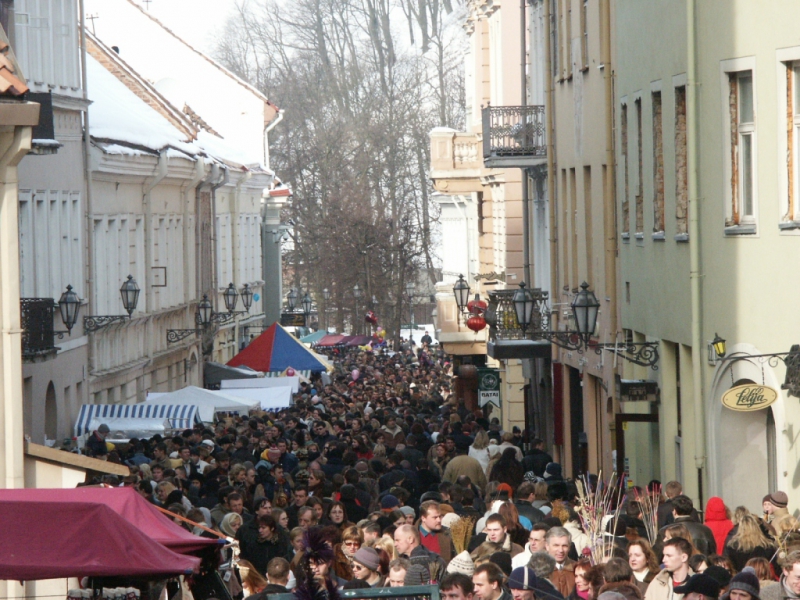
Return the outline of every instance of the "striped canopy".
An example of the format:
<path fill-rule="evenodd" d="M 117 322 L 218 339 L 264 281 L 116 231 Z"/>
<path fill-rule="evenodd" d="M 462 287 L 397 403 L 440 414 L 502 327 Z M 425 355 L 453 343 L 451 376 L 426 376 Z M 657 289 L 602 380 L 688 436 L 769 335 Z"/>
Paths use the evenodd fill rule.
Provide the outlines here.
<path fill-rule="evenodd" d="M 168 419 L 174 429 L 188 429 L 193 427 L 195 423 L 202 424 L 197 406 L 188 405 L 174 405 L 143 403 L 142 404 L 124 405 L 84 404 L 81 408 L 74 430 L 76 437 L 89 432 L 89 425 L 93 419 L 126 418 Z"/>

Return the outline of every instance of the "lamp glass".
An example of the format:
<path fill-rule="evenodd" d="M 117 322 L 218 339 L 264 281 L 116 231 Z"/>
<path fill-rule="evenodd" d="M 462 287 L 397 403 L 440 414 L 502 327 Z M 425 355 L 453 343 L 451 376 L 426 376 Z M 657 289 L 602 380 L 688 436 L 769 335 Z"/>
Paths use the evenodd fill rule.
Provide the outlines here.
<path fill-rule="evenodd" d="M 245 310 L 249 312 L 252 305 L 253 297 L 254 293 L 246 282 L 241 292 L 243 303 Z"/>
<path fill-rule="evenodd" d="M 235 309 L 238 301 L 238 292 L 235 287 L 233 283 L 231 282 L 223 294 L 224 301 L 227 311 L 232 313 Z"/>
<path fill-rule="evenodd" d="M 290 311 L 293 311 L 296 305 L 297 297 L 297 293 L 295 289 L 291 288 L 289 293 L 287 296 L 287 300 L 288 306 Z"/>
<path fill-rule="evenodd" d="M 205 326 L 209 325 L 211 321 L 213 314 L 213 307 L 207 295 L 204 295 L 202 300 L 198 305 L 198 312 L 201 324 Z"/>
<path fill-rule="evenodd" d="M 59 309 L 63 323 L 70 332 L 77 321 L 78 314 L 80 306 L 80 300 L 74 291 L 71 285 L 67 285 L 66 291 L 62 293 L 58 302 Z"/>
<path fill-rule="evenodd" d="M 324 288 L 322 292 L 323 297 L 327 302 L 330 298 L 330 292 L 328 288 Z"/>
<path fill-rule="evenodd" d="M 308 316 L 311 312 L 313 300 L 307 292 L 303 297 L 302 301 L 303 313 Z"/>
<path fill-rule="evenodd" d="M 140 293 L 140 289 L 136 282 L 131 275 L 128 275 L 127 280 L 122 285 L 120 289 L 121 297 L 123 306 L 130 316 L 135 309 L 138 303 L 138 298 Z"/>
<path fill-rule="evenodd" d="M 594 293 L 588 289 L 588 283 L 584 282 L 581 285 L 581 290 L 575 297 L 572 303 L 572 311 L 575 318 L 575 322 L 577 333 L 587 340 L 594 334 L 600 305 Z"/>
<path fill-rule="evenodd" d="M 531 323 L 535 302 L 530 290 L 526 289 L 526 285 L 522 281 L 519 288 L 515 293 L 512 300 L 514 307 L 518 323 L 524 332 Z"/>
<path fill-rule="evenodd" d="M 415 284 L 412 282 L 408 282 L 405 286 L 405 288 L 406 292 L 409 297 L 413 296 L 415 289 Z"/>
<path fill-rule="evenodd" d="M 356 284 L 353 289 L 353 294 L 355 298 L 360 298 L 362 294 L 362 291 L 358 284 Z"/>
<path fill-rule="evenodd" d="M 463 275 L 459 275 L 459 278 L 453 288 L 455 299 L 459 310 L 463 311 L 468 304 L 470 292 L 470 286 L 464 278 Z"/>
<path fill-rule="evenodd" d="M 715 337 L 712 341 L 712 345 L 716 354 L 720 358 L 724 358 L 727 352 L 726 347 L 726 340 L 721 338 L 716 332 Z"/>

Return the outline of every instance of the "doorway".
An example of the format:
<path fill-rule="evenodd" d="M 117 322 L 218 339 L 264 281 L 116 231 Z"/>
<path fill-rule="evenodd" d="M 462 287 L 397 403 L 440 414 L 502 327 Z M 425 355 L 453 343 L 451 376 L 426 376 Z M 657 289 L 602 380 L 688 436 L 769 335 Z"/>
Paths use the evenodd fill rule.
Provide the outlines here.
<path fill-rule="evenodd" d="M 645 487 L 652 480 L 661 480 L 660 467 L 659 418 L 657 412 L 650 414 L 630 414 L 618 413 L 615 418 L 616 436 L 616 470 L 619 478 L 625 473 L 628 487 L 635 486 Z"/>

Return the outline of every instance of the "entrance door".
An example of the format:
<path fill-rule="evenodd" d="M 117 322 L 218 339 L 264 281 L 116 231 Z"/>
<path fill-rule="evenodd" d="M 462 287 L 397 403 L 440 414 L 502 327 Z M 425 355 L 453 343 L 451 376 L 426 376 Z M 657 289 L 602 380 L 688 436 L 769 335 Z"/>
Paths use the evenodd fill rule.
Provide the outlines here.
<path fill-rule="evenodd" d="M 660 470 L 658 414 L 616 414 L 616 469 L 619 478 L 624 472 L 628 479 L 628 486 L 636 486 L 645 487 L 652 480 L 661 480 Z"/>

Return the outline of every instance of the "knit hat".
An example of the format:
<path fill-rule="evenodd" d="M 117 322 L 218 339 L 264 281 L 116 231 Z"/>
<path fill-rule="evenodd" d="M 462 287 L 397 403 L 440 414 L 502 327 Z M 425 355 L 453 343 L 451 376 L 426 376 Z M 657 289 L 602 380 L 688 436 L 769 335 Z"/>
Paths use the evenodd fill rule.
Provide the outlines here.
<path fill-rule="evenodd" d="M 713 565 L 706 569 L 703 574 L 714 579 L 718 583 L 720 588 L 726 588 L 730 582 L 731 578 L 730 572 L 726 569 L 719 566 Z"/>
<path fill-rule="evenodd" d="M 512 571 L 508 581 L 508 588 L 522 590 L 534 590 L 537 582 L 537 578 L 533 569 L 526 567 L 518 567 Z"/>
<path fill-rule="evenodd" d="M 754 569 L 751 567 L 745 567 L 741 572 L 733 576 L 728 587 L 728 592 L 735 590 L 741 590 L 749 594 L 756 600 L 759 598 L 760 590 L 760 586 L 759 581 Z"/>
<path fill-rule="evenodd" d="M 103 423 L 98 427 L 97 431 L 100 433 L 106 433 L 106 434 L 110 432 L 108 425 Z"/>
<path fill-rule="evenodd" d="M 690 593 L 697 593 L 712 598 L 718 598 L 721 585 L 715 578 L 703 573 L 693 575 L 682 585 L 674 588 L 675 593 L 686 595 Z"/>
<path fill-rule="evenodd" d="M 505 483 L 501 483 L 501 484 L 497 486 L 497 492 L 503 492 L 503 491 L 507 492 L 509 500 L 513 497 L 513 489 L 509 484 Z"/>
<path fill-rule="evenodd" d="M 627 600 L 626 596 L 618 592 L 614 591 L 607 591 L 602 593 L 598 595 L 598 600 Z"/>
<path fill-rule="evenodd" d="M 460 520 L 460 516 L 455 513 L 448 513 L 442 517 L 441 525 L 446 528 L 451 528 L 454 523 Z"/>
<path fill-rule="evenodd" d="M 545 468 L 544 477 L 545 480 L 556 479 L 562 479 L 562 468 L 560 464 L 552 462 L 549 462 Z"/>
<path fill-rule="evenodd" d="M 357 493 L 355 486 L 351 484 L 344 484 L 340 489 L 340 500 L 352 500 L 356 499 Z"/>
<path fill-rule="evenodd" d="M 762 502 L 767 501 L 771 503 L 777 508 L 785 508 L 788 504 L 788 497 L 786 493 L 781 491 L 779 491 L 769 494 L 763 498 Z"/>
<path fill-rule="evenodd" d="M 404 515 L 409 516 L 416 517 L 416 515 L 415 511 L 412 507 L 408 506 L 404 506 L 399 508 L 399 509 Z"/>
<path fill-rule="evenodd" d="M 399 506 L 399 502 L 397 498 L 390 494 L 388 494 L 382 498 L 381 503 L 381 509 L 388 511 L 395 509 Z"/>
<path fill-rule="evenodd" d="M 354 561 L 359 563 L 372 571 L 378 571 L 380 562 L 380 557 L 374 548 L 363 546 L 355 554 L 353 558 Z"/>
<path fill-rule="evenodd" d="M 468 551 L 466 550 L 452 558 L 446 569 L 446 573 L 461 573 L 470 577 L 473 575 L 475 568 L 473 561 Z"/>
<path fill-rule="evenodd" d="M 410 568 L 407 570 L 404 582 L 405 586 L 426 585 L 429 583 L 430 579 L 425 577 L 428 575 L 428 568 L 425 566 L 412 564 Z"/>

